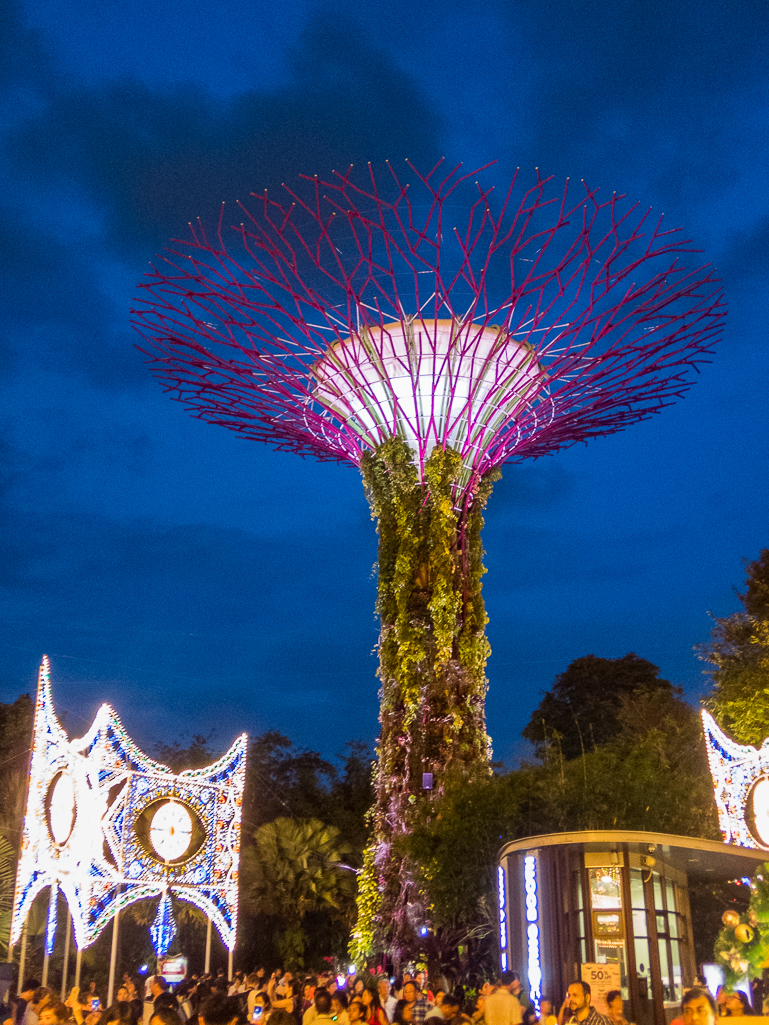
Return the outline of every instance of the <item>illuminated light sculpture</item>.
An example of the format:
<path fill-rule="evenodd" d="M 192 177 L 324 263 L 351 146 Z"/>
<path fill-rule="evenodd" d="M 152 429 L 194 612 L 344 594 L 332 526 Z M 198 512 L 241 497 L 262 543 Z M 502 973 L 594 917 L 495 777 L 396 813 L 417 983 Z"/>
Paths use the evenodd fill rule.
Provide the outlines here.
<path fill-rule="evenodd" d="M 174 918 L 170 894 L 165 890 L 159 903 L 157 913 L 150 930 L 154 948 L 158 957 L 163 957 L 167 953 L 173 939 L 177 933 L 177 926 Z"/>
<path fill-rule="evenodd" d="M 210 235 L 200 224 L 151 271 L 134 321 L 161 381 L 199 417 L 280 449 L 359 466 L 379 534 L 381 728 L 373 835 L 359 880 L 359 916 L 352 953 L 356 961 L 388 945 L 397 959 L 420 948 L 416 925 L 426 917 L 410 870 L 393 852 L 392 839 L 408 827 L 415 803 L 426 799 L 420 781 L 432 772 L 437 795 L 449 766 L 480 775 L 489 771 L 489 742 L 485 726 L 486 617 L 481 593 L 483 509 L 502 463 L 538 457 L 644 420 L 681 396 L 690 385 L 689 375 L 722 332 L 725 313 L 720 287 L 705 269 L 683 265 L 690 245 L 614 195 L 603 202 L 584 185 L 549 196 L 549 180 L 540 179 L 515 200 L 515 180 L 499 201 L 459 169 L 418 174 L 410 165 L 410 183 L 394 174 L 357 183 L 351 170 L 326 182 L 311 178 L 282 205 L 264 195 L 236 214 L 239 225 L 225 231 L 224 213 Z"/>
<path fill-rule="evenodd" d="M 702 720 L 720 827 L 726 843 L 769 850 L 769 737 L 764 741 L 760 750 L 751 745 L 740 745 L 726 736 L 709 713 L 703 710 Z"/>
<path fill-rule="evenodd" d="M 16 943 L 35 897 L 47 886 L 51 888 L 45 946 L 50 955 L 55 941 L 57 894 L 60 889 L 70 908 L 78 949 L 90 945 L 119 910 L 136 901 L 161 896 L 159 911 L 163 940 L 172 928 L 171 895 L 194 904 L 214 922 L 227 949 L 233 950 L 237 928 L 240 837 L 247 737 L 242 734 L 223 757 L 209 767 L 174 774 L 168 767 L 145 756 L 129 738 L 112 707 L 102 704 L 87 735 L 71 742 L 56 718 L 52 699 L 48 658 L 44 658 L 40 669 L 35 712 L 30 779 L 12 914 L 10 944 Z"/>

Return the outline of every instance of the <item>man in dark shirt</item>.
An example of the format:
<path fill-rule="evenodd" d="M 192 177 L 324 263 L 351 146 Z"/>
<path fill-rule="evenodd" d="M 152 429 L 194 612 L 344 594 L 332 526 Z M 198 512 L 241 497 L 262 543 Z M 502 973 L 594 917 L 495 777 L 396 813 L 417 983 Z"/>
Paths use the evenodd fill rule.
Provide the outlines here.
<path fill-rule="evenodd" d="M 570 985 L 568 989 L 567 1000 L 570 1015 L 566 1018 L 565 1025 L 611 1025 L 609 1019 L 594 1008 L 591 1002 L 591 989 L 589 983 L 582 981 L 578 981 Z"/>

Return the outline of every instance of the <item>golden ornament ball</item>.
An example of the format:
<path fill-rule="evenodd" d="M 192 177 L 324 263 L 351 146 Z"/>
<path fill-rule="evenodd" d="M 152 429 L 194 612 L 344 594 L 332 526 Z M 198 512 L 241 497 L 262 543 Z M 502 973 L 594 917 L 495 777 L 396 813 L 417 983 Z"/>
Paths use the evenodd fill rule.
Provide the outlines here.
<path fill-rule="evenodd" d="M 726 910 L 722 916 L 722 921 L 725 926 L 729 928 L 734 928 L 740 924 L 740 916 L 735 910 Z"/>
<path fill-rule="evenodd" d="M 735 931 L 735 936 L 738 941 L 744 944 L 751 942 L 753 938 L 754 932 L 750 925 L 744 923 L 736 926 Z"/>

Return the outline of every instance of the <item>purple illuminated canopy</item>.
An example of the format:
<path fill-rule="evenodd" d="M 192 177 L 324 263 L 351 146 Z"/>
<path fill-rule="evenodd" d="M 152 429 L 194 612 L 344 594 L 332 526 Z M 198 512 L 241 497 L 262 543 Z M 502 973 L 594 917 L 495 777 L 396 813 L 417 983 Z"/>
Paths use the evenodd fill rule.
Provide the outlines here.
<path fill-rule="evenodd" d="M 580 441 L 620 430 L 661 410 L 690 388 L 692 368 L 702 361 L 723 329 L 725 310 L 718 282 L 694 259 L 691 243 L 615 193 L 605 200 L 583 183 L 554 194 L 550 178 L 521 191 L 515 178 L 500 200 L 457 167 L 446 173 L 441 162 L 424 176 L 410 166 L 407 182 L 390 167 L 380 181 L 369 168 L 366 182 L 354 181 L 352 169 L 327 181 L 307 177 L 282 205 L 265 194 L 238 208 L 238 223 L 227 229 L 224 206 L 213 234 L 198 223 L 150 275 L 134 319 L 164 385 L 200 417 L 276 447 L 359 465 L 362 454 L 397 434 L 411 446 L 420 475 L 434 446 L 456 448 L 464 461 L 458 489 L 471 492 L 479 476 L 507 461 L 541 456 Z"/>

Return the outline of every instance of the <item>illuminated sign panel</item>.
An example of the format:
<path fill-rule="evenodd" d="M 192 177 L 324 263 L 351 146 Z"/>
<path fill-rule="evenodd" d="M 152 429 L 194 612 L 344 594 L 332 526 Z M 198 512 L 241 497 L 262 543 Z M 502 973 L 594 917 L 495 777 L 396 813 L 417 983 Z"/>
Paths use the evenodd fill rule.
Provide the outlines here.
<path fill-rule="evenodd" d="M 51 887 L 45 949 L 50 952 L 55 942 L 57 889 L 62 891 L 71 911 L 78 949 L 90 945 L 120 908 L 142 899 L 162 897 L 156 924 L 162 944 L 172 928 L 170 895 L 194 904 L 213 920 L 228 950 L 234 947 L 237 924 L 241 810 L 245 779 L 246 735 L 239 737 L 225 755 L 210 767 L 177 773 L 143 754 L 127 735 L 113 708 L 102 704 L 87 735 L 71 742 L 56 718 L 52 700 L 48 659 L 44 659 L 40 670 L 35 713 L 30 779 L 13 905 L 10 943 L 16 943 L 35 897 L 46 887 Z"/>
<path fill-rule="evenodd" d="M 532 854 L 524 856 L 524 883 L 527 930 L 527 974 L 531 996 L 538 1016 L 540 1009 L 542 977 L 539 920 L 538 877 L 537 856 Z"/>
<path fill-rule="evenodd" d="M 702 716 L 708 759 L 713 782 L 720 827 L 726 842 L 743 846 L 769 850 L 769 742 L 765 740 L 761 748 L 735 743 L 722 732 L 709 712 L 703 711 Z"/>

